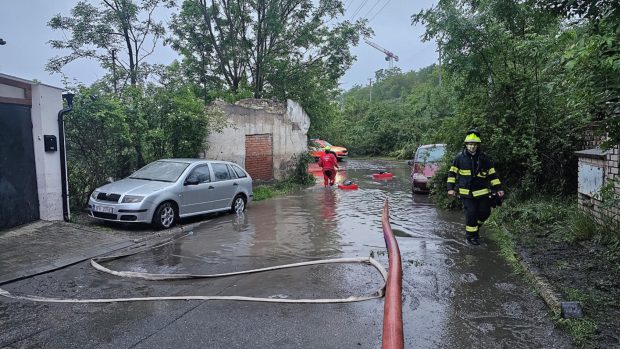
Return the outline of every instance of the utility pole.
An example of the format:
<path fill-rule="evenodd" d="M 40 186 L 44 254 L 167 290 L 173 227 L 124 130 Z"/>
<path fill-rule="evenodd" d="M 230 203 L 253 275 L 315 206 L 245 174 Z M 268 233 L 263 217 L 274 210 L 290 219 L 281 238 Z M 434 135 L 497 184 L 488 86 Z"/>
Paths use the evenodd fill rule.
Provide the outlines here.
<path fill-rule="evenodd" d="M 369 84 L 370 88 L 369 87 L 370 95 L 370 103 L 372 103 L 372 78 L 367 79 L 369 80 Z"/>
<path fill-rule="evenodd" d="M 112 49 L 111 51 L 112 59 L 113 81 L 113 85 L 114 91 L 115 96 L 117 93 L 117 85 L 116 70 L 115 57 L 116 49 Z"/>

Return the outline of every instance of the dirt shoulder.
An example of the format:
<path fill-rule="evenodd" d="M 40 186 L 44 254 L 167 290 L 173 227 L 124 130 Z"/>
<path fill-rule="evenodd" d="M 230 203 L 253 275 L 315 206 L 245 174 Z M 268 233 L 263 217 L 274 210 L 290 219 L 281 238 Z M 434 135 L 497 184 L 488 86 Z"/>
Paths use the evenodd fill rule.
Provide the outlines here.
<path fill-rule="evenodd" d="M 500 245 L 504 255 L 531 283 L 533 287 L 545 300 L 554 314 L 557 326 L 563 328 L 573 339 L 575 346 L 581 348 L 620 348 L 620 247 L 618 241 L 605 238 L 616 233 L 603 227 L 593 227 L 595 223 L 583 224 L 573 224 L 587 221 L 571 206 L 567 205 L 563 208 L 548 201 L 535 203 L 515 204 L 515 207 L 504 208 L 493 215 L 488 228 L 492 233 L 492 237 Z M 581 303 L 583 311 L 583 319 L 566 319 L 560 315 L 560 302 L 576 301 Z"/>
<path fill-rule="evenodd" d="M 528 265 L 532 266 L 532 270 L 549 283 L 560 301 L 578 301 L 582 304 L 584 316 L 583 320 L 575 320 L 567 321 L 558 317 L 558 324 L 566 329 L 576 340 L 577 345 L 587 348 L 620 348 L 620 252 L 615 248 L 595 243 L 591 241 L 575 243 L 563 243 L 541 236 L 535 238 L 535 243 L 517 243 L 519 255 Z"/>

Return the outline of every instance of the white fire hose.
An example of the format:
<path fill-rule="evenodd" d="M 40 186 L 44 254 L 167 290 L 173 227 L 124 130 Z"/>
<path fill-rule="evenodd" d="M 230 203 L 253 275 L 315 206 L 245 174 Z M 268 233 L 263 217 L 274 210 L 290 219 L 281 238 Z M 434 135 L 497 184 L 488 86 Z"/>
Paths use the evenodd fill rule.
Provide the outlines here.
<path fill-rule="evenodd" d="M 347 298 L 333 299 L 292 299 L 237 296 L 202 296 L 198 295 L 176 296 L 146 297 L 118 298 L 90 299 L 56 298 L 27 295 L 16 295 L 0 288 L 0 295 L 8 298 L 38 302 L 59 303 L 101 303 L 147 301 L 176 300 L 223 300 L 281 303 L 313 303 L 317 304 L 328 303 L 338 303 L 357 302 L 384 297 L 387 278 L 387 272 L 381 264 L 371 257 L 362 257 L 331 259 L 320 260 L 275 266 L 243 271 L 205 275 L 195 274 L 158 274 L 124 271 L 116 271 L 105 267 L 98 263 L 122 258 L 162 246 L 173 241 L 171 240 L 136 252 L 121 255 L 91 259 L 90 264 L 97 270 L 117 276 L 129 278 L 138 278 L 148 280 L 169 280 L 214 278 L 255 273 L 313 265 L 340 263 L 362 263 L 374 266 L 381 274 L 383 278 L 383 285 L 373 293 L 363 296 L 352 296 Z"/>

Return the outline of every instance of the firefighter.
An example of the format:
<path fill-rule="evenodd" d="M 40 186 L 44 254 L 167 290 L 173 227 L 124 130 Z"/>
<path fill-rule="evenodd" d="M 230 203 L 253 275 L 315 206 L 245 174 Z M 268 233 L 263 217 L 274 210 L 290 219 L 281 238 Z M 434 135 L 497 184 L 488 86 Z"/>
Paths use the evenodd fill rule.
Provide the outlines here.
<path fill-rule="evenodd" d="M 447 186 L 449 196 L 458 196 L 462 200 L 465 212 L 466 224 L 466 241 L 473 245 L 479 245 L 479 228 L 490 215 L 493 203 L 492 198 L 494 194 L 501 199 L 504 195 L 498 175 L 490 157 L 480 150 L 481 139 L 479 132 L 475 129 L 469 129 L 464 141 L 465 149 L 455 157 L 448 173 Z"/>
<path fill-rule="evenodd" d="M 338 168 L 337 159 L 333 152 L 331 152 L 331 147 L 327 145 L 324 149 L 324 153 L 320 156 L 318 164 L 323 170 L 324 182 L 324 186 L 328 185 L 333 186 L 335 182 L 336 172 Z"/>

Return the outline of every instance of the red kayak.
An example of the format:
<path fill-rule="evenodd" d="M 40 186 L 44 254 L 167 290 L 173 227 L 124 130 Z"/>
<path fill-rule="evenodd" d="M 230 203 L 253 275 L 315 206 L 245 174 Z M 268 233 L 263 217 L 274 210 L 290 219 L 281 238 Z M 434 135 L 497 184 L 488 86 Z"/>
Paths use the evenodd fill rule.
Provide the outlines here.
<path fill-rule="evenodd" d="M 340 189 L 347 190 L 356 190 L 359 188 L 357 184 L 352 182 L 348 182 L 346 181 L 338 185 L 339 190 Z"/>
<path fill-rule="evenodd" d="M 372 174 L 372 177 L 375 179 L 386 179 L 393 178 L 393 174 L 389 172 L 382 172 L 380 173 L 376 173 Z"/>

